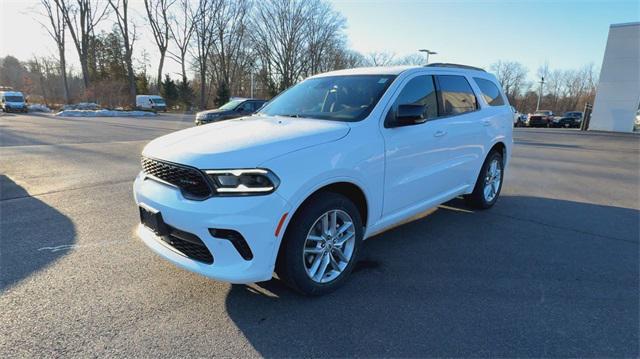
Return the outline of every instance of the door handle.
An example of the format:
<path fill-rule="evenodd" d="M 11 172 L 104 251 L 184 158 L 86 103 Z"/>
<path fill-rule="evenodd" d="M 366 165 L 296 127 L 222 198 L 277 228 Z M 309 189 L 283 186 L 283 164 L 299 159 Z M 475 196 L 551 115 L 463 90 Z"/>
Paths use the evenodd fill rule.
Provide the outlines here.
<path fill-rule="evenodd" d="M 439 130 L 437 131 L 433 134 L 435 138 L 436 137 L 441 137 L 445 135 L 446 135 L 447 132 L 445 131 Z"/>
<path fill-rule="evenodd" d="M 491 121 L 487 119 L 483 119 L 485 120 L 482 120 L 482 124 L 485 126 L 489 126 L 491 125 Z"/>

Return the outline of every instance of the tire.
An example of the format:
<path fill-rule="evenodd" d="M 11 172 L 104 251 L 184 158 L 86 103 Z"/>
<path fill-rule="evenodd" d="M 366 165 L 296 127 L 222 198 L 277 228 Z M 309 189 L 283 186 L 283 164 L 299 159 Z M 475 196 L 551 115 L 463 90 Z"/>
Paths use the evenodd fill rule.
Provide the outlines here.
<path fill-rule="evenodd" d="M 333 291 L 344 284 L 357 261 L 363 238 L 363 229 L 361 215 L 353 202 L 343 195 L 331 192 L 321 192 L 308 199 L 297 212 L 286 230 L 280 249 L 276 266 L 278 277 L 295 290 L 305 295 L 314 296 L 324 295 Z M 333 213 L 335 213 L 334 237 L 325 239 L 323 223 L 330 229 Z M 346 228 L 342 235 L 336 235 L 337 230 Z M 347 222 L 351 222 L 351 226 L 347 228 Z M 337 251 L 342 252 L 342 257 L 338 255 Z"/>
<path fill-rule="evenodd" d="M 503 157 L 500 152 L 493 150 L 487 157 L 483 164 L 479 174 L 473 191 L 471 194 L 464 196 L 467 205 L 473 208 L 480 209 L 487 209 L 493 206 L 498 199 L 504 178 L 504 164 Z M 485 192 L 488 182 L 495 178 L 496 174 L 490 174 L 491 166 L 495 161 L 498 170 L 499 176 L 496 182 L 493 183 L 493 196 L 488 196 Z M 497 185 L 497 191 L 495 188 Z"/>

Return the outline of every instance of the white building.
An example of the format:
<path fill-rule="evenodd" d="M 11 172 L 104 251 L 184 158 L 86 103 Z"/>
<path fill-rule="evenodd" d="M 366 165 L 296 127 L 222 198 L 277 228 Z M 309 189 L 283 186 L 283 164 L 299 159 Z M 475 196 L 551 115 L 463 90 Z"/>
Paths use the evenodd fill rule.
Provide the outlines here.
<path fill-rule="evenodd" d="M 610 26 L 608 38 L 593 109 L 589 129 L 594 130 L 625 132 L 633 132 L 635 116 L 640 108 L 640 22 L 634 23 L 614 24 Z"/>

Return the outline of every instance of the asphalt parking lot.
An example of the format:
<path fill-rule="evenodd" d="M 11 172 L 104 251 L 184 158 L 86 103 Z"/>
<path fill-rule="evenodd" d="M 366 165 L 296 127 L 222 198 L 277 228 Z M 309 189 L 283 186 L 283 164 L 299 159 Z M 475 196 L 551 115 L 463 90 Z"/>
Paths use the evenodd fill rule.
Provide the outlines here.
<path fill-rule="evenodd" d="M 471 357 L 638 357 L 639 324 L 640 136 L 547 129 L 516 129 L 514 153 L 499 202 L 490 211 L 474 212 L 455 199 L 426 217 L 374 237 L 365 244 L 365 256 L 348 284 L 337 292 L 321 298 L 305 298 L 293 293 L 276 280 L 245 286 L 216 282 L 177 268 L 154 255 L 132 234 L 139 218 L 132 196 L 132 182 L 139 169 L 139 152 L 153 138 L 191 125 L 192 116 L 162 115 L 155 119 L 99 118 L 58 118 L 46 115 L 6 115 L 0 117 L 0 357 L 81 356 L 117 356 L 140 357 L 173 356 L 318 356 Z"/>

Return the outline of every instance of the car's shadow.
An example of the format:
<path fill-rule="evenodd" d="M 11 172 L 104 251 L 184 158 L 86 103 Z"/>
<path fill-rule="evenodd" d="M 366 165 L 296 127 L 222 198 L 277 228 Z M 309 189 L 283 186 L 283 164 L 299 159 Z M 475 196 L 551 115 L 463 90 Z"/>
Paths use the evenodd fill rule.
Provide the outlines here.
<path fill-rule="evenodd" d="M 393 356 L 397 357 L 524 356 L 625 356 L 637 354 L 638 326 L 638 242 L 639 210 L 548 199 L 504 195 L 495 207 L 488 211 L 472 211 L 459 200 L 449 202 L 427 217 L 376 236 L 366 242 L 364 254 L 350 281 L 336 292 L 319 298 L 304 297 L 293 292 L 278 280 L 248 285 L 233 285 L 226 299 L 227 312 L 238 328 L 260 354 L 267 357 L 312 357 Z"/>
<path fill-rule="evenodd" d="M 0 294 L 35 273 L 44 269 L 69 252 L 76 240 L 76 233 L 74 225 L 69 218 L 39 199 L 31 196 L 21 187 L 5 175 L 0 175 Z"/>

